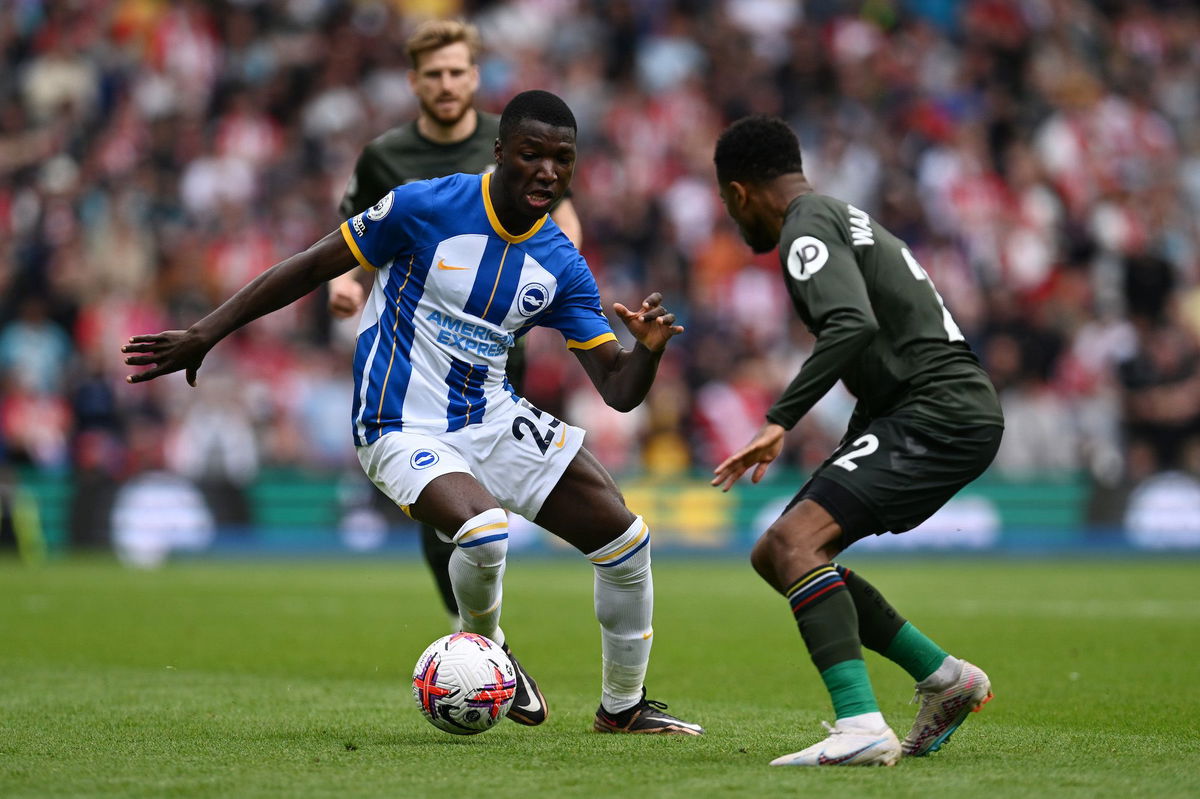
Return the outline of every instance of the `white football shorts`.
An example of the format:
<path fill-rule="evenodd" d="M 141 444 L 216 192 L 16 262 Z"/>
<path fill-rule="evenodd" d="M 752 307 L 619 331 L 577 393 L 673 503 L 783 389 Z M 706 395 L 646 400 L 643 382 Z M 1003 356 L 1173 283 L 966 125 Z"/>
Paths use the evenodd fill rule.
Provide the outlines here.
<path fill-rule="evenodd" d="M 366 474 L 379 489 L 406 512 L 428 484 L 441 475 L 456 472 L 469 473 L 506 509 L 533 520 L 544 502 L 582 446 L 586 432 L 535 408 L 523 399 L 494 409 L 481 424 L 469 425 L 453 432 L 434 434 L 399 431 L 386 433 L 371 444 L 357 448 L 357 455 Z"/>

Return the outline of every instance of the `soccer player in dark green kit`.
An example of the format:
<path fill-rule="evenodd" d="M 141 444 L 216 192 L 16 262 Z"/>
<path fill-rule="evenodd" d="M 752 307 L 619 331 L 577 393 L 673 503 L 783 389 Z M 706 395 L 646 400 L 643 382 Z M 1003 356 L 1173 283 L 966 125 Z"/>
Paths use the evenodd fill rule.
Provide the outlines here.
<path fill-rule="evenodd" d="M 716 467 L 713 484 L 726 490 L 753 466 L 752 481 L 757 483 L 782 450 L 784 435 L 840 378 L 858 401 L 844 439 L 752 548 L 751 563 L 763 579 L 787 598 L 809 653 L 830 693 L 837 720 L 824 741 L 776 760 L 771 765 L 894 765 L 900 756 L 921 756 L 938 749 L 967 716 L 991 698 L 990 681 L 981 669 L 944 651 L 903 617 L 861 576 L 831 561 L 851 544 L 869 535 L 912 530 L 986 469 L 996 454 L 1003 433 L 1003 418 L 996 393 L 928 277 L 906 245 L 854 206 L 814 192 L 803 174 L 798 140 L 783 120 L 758 115 L 735 122 L 718 139 L 714 157 L 721 198 L 751 249 L 761 253 L 779 247 L 783 276 L 798 314 L 816 337 L 814 349 L 795 378 L 767 414 L 766 423 L 749 444 Z M 861 653 L 864 645 L 897 663 L 916 680 L 920 705 L 915 723 L 902 744 L 881 716 Z"/>
<path fill-rule="evenodd" d="M 485 173 L 496 167 L 494 150 L 499 131 L 499 116 L 475 109 L 473 100 L 480 81 L 476 60 L 481 40 L 474 26 L 455 20 L 430 20 L 419 25 L 405 43 L 412 68 L 407 75 L 420 109 L 417 119 L 386 131 L 363 148 L 339 206 L 341 217 L 349 218 L 366 211 L 397 185 L 462 173 Z M 458 610 L 447 571 L 454 545 L 443 542 L 429 525 L 421 525 L 422 549 L 453 625 L 457 629 Z M 366 294 L 358 275 L 364 270 L 354 270 L 329 282 L 329 311 L 338 318 L 356 317 L 362 309 Z M 550 215 L 577 248 L 581 242 L 580 224 L 570 199 L 563 199 Z M 521 393 L 525 351 L 521 345 L 510 353 L 507 371 L 509 382 Z"/>

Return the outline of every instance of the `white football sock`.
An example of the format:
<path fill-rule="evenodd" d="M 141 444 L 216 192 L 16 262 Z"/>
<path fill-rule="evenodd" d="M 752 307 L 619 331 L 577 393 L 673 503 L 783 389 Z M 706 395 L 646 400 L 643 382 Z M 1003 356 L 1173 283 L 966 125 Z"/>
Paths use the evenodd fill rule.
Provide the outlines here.
<path fill-rule="evenodd" d="M 652 641 L 653 584 L 650 563 L 650 533 L 640 515 L 623 534 L 606 546 L 587 555 L 595 569 L 594 592 L 595 613 L 601 626 L 603 666 L 602 677 L 602 705 L 609 712 L 618 713 L 640 702 Z"/>
<path fill-rule="evenodd" d="M 485 636 L 500 644 L 504 643 L 499 627 L 502 599 L 502 581 L 505 569 L 508 540 L 507 514 L 500 508 L 493 508 L 468 520 L 453 537 L 456 547 L 450 558 L 448 571 L 459 610 L 463 630 Z"/>
<path fill-rule="evenodd" d="M 959 678 L 961 674 L 963 661 L 948 654 L 940 666 L 929 676 L 916 685 L 919 689 L 941 691 L 953 685 Z"/>
<path fill-rule="evenodd" d="M 854 730 L 860 730 L 870 732 L 878 732 L 888 726 L 881 712 L 875 711 L 837 719 L 836 728 L 847 731 Z"/>

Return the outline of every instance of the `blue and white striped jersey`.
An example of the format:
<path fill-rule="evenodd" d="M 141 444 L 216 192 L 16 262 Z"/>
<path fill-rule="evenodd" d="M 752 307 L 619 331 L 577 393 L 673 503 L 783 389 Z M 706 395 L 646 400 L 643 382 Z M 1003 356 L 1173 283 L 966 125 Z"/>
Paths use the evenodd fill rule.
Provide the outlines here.
<path fill-rule="evenodd" d="M 519 237 L 506 232 L 495 215 L 488 192 L 491 175 L 457 175 L 396 187 L 371 208 L 342 224 L 341 234 L 361 265 L 375 271 L 375 282 L 360 321 L 354 363 L 353 427 L 356 446 L 369 445 L 386 432 L 402 430 L 436 434 L 484 422 L 491 407 L 518 399 L 504 377 L 507 356 L 516 339 L 536 325 L 559 329 L 570 348 L 589 349 L 616 338 L 601 308 L 597 286 L 585 260 L 548 216 Z"/>

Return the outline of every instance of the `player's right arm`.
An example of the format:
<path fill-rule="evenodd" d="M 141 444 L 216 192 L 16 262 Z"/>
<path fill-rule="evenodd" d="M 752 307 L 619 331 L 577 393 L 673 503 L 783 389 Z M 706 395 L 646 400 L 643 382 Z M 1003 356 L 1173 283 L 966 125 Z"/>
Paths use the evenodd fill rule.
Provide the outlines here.
<path fill-rule="evenodd" d="M 781 453 L 786 429 L 777 424 L 768 421 L 760 429 L 752 441 L 741 449 L 728 457 L 714 469 L 714 476 L 711 485 L 720 487 L 726 492 L 750 467 L 756 467 L 751 477 L 752 482 L 757 483 L 763 478 L 769 466 Z"/>
<path fill-rule="evenodd" d="M 384 194 L 380 201 L 366 212 L 356 216 L 303 252 L 296 254 L 266 270 L 210 314 L 185 331 L 168 331 L 158 334 L 133 337 L 121 350 L 131 354 L 124 360 L 128 365 L 153 367 L 127 377 L 129 383 L 141 382 L 184 369 L 189 384 L 195 385 L 196 373 L 208 351 L 225 336 L 255 319 L 290 304 L 327 281 L 360 265 L 372 269 L 389 262 L 397 253 L 412 246 L 414 230 L 422 227 L 430 209 L 436 206 L 437 186 L 402 187 Z"/>
<path fill-rule="evenodd" d="M 782 450 L 784 436 L 839 379 L 849 363 L 867 347 L 879 328 L 864 281 L 849 243 L 830 219 L 818 218 L 806 220 L 807 227 L 785 224 L 780 249 L 791 291 L 800 297 L 811 319 L 817 343 L 798 374 L 768 411 L 766 421 L 752 440 L 717 466 L 711 484 L 727 491 L 752 466 L 751 482 L 758 483 Z"/>
<path fill-rule="evenodd" d="M 382 185 L 378 179 L 380 172 L 378 165 L 379 157 L 370 143 L 360 154 L 339 206 L 339 215 L 347 219 L 367 210 L 393 187 Z M 335 278 L 328 283 L 328 309 L 335 318 L 343 319 L 358 316 L 365 302 L 366 292 L 357 270 L 352 270 Z"/>
<path fill-rule="evenodd" d="M 127 376 L 127 383 L 143 382 L 184 369 L 188 384 L 195 386 L 196 374 L 209 350 L 230 333 L 258 318 L 291 304 L 329 280 L 360 264 L 340 230 L 335 230 L 307 249 L 290 257 L 266 270 L 209 314 L 186 330 L 165 331 L 155 334 L 134 336 L 121 350 L 126 354 L 125 363 L 132 366 L 149 366 L 153 368 Z"/>
<path fill-rule="evenodd" d="M 851 246 L 833 220 L 818 218 L 807 221 L 807 227 L 785 228 L 780 250 L 786 271 L 790 289 L 799 296 L 811 319 L 816 341 L 812 352 L 802 365 L 800 371 L 767 413 L 767 421 L 790 430 L 841 377 L 850 363 L 868 347 L 880 327 L 872 307 L 866 285 Z"/>

